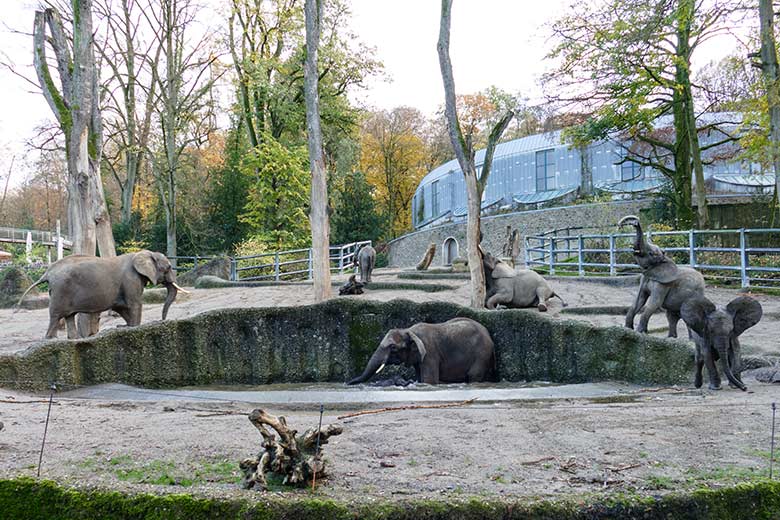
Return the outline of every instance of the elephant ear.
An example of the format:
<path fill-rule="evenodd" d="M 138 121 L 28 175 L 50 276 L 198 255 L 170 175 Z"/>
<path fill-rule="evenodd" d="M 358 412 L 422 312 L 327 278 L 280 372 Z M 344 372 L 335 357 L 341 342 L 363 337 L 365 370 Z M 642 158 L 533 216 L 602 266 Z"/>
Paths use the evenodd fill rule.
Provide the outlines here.
<path fill-rule="evenodd" d="M 136 253 L 132 261 L 134 269 L 140 274 L 148 279 L 153 284 L 157 284 L 157 270 L 153 255 L 150 251 L 144 250 Z"/>
<path fill-rule="evenodd" d="M 706 328 L 707 315 L 717 309 L 711 301 L 703 297 L 686 301 L 681 307 L 680 314 L 684 322 L 695 332 L 700 336 L 703 336 Z"/>
<path fill-rule="evenodd" d="M 741 335 L 744 331 L 758 323 L 762 317 L 763 311 L 761 304 L 753 298 L 746 296 L 739 296 L 733 300 L 727 305 L 726 310 L 733 318 L 734 329 L 732 333 L 735 337 Z"/>
<path fill-rule="evenodd" d="M 421 339 L 415 333 L 411 331 L 407 331 L 408 337 L 408 341 L 411 341 L 416 347 L 418 351 L 420 358 L 420 363 L 422 363 L 424 359 L 427 354 L 427 350 Z"/>
<path fill-rule="evenodd" d="M 492 272 L 492 278 L 496 279 L 501 278 L 513 278 L 516 274 L 513 268 L 501 261 L 497 261 L 495 268 Z"/>

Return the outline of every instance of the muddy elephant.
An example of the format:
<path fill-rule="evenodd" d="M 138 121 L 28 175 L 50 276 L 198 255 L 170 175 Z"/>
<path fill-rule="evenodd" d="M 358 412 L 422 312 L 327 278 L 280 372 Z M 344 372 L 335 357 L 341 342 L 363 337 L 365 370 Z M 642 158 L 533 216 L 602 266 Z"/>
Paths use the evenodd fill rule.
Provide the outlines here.
<path fill-rule="evenodd" d="M 361 248 L 355 256 L 354 262 L 354 266 L 359 268 L 360 276 L 360 281 L 364 284 L 371 282 L 371 277 L 376 261 L 376 251 L 371 245 L 366 245 Z"/>
<path fill-rule="evenodd" d="M 636 233 L 633 246 L 634 259 L 642 271 L 639 290 L 634 302 L 627 312 L 624 326 L 633 329 L 635 314 L 642 312 L 636 331 L 647 333 L 649 319 L 659 308 L 666 312 L 669 328 L 668 337 L 677 337 L 677 325 L 680 319 L 680 308 L 685 301 L 692 299 L 703 298 L 705 285 L 703 276 L 693 268 L 677 266 L 672 259 L 668 257 L 660 247 L 647 241 L 642 231 L 638 216 L 629 215 L 620 220 L 619 226 L 629 225 L 634 227 Z"/>
<path fill-rule="evenodd" d="M 566 306 L 564 300 L 554 291 L 543 277 L 534 271 L 526 269 L 516 270 L 489 253 L 483 253 L 483 266 L 486 282 L 486 308 L 495 310 L 497 303 L 512 308 L 519 308 L 537 306 L 538 310 L 543 312 L 547 310 L 547 301 L 553 297 L 557 297 Z"/>
<path fill-rule="evenodd" d="M 417 381 L 428 384 L 474 382 L 486 381 L 495 374 L 495 360 L 494 345 L 490 335 L 485 327 L 472 319 L 460 317 L 439 324 L 419 323 L 405 329 L 392 329 L 388 332 L 369 360 L 362 374 L 346 384 L 352 385 L 364 382 L 383 369 L 386 364 L 414 367 Z"/>
<path fill-rule="evenodd" d="M 715 362 L 719 360 L 721 369 L 731 385 L 745 391 L 746 387 L 742 381 L 740 375 L 742 368 L 739 337 L 744 331 L 758 323 L 762 317 L 763 309 L 759 302 L 747 296 L 739 296 L 731 301 L 724 309 L 719 309 L 705 297 L 688 300 L 681 307 L 680 311 L 682 318 L 688 326 L 691 338 L 696 345 L 695 387 L 700 388 L 703 382 L 702 369 L 706 365 L 709 378 L 709 389 L 720 390 L 721 380 Z"/>
<path fill-rule="evenodd" d="M 356 275 L 352 273 L 347 282 L 343 286 L 339 288 L 339 295 L 359 295 L 363 294 L 363 288 L 365 284 L 361 283 L 356 280 Z"/>
<path fill-rule="evenodd" d="M 34 283 L 27 291 L 44 282 L 49 284 L 49 308 L 50 322 L 45 338 L 56 338 L 59 319 L 66 320 L 68 339 L 78 338 L 74 315 L 82 313 L 98 316 L 102 311 L 113 310 L 125 319 L 127 326 L 137 326 L 141 323 L 143 290 L 147 283 L 162 284 L 168 289 L 162 312 L 162 319 L 166 318 L 170 306 L 175 299 L 178 291 L 186 292 L 177 285 L 175 274 L 169 261 L 163 254 L 144 250 L 115 257 L 105 258 L 82 255 L 72 255 L 53 263 L 39 280 Z M 89 335 L 97 333 L 97 320 L 93 320 L 96 326 L 89 331 Z"/>

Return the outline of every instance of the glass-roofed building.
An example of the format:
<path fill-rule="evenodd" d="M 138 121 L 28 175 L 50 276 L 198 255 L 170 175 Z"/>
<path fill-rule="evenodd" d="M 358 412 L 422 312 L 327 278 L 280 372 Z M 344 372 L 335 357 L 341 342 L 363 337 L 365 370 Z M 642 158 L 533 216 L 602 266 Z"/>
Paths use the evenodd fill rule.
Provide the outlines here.
<path fill-rule="evenodd" d="M 667 180 L 659 171 L 625 159 L 630 145 L 612 140 L 595 143 L 581 151 L 562 142 L 560 130 L 530 136 L 499 144 L 496 148 L 492 169 L 482 200 L 483 214 L 488 215 L 503 211 L 530 209 L 553 204 L 562 205 L 574 200 L 586 184 L 592 191 L 612 193 L 618 199 L 660 189 Z M 432 170 L 421 181 L 413 197 L 412 216 L 414 228 L 419 229 L 442 223 L 464 220 L 467 214 L 465 181 L 457 160 L 452 160 Z M 767 193 L 775 183 L 772 175 L 762 175 L 758 165 L 721 157 L 735 157 L 737 153 L 728 153 L 727 147 L 734 148 L 734 143 L 726 143 L 707 150 L 704 170 L 709 190 L 724 193 Z M 718 131 L 700 132 L 702 147 L 724 141 L 724 132 Z M 708 122 L 739 121 L 738 114 L 716 113 L 702 116 Z M 658 129 L 671 128 L 671 118 L 663 117 L 655 124 Z M 475 161 L 479 173 L 485 152 L 484 148 L 476 152 Z M 736 123 L 726 123 L 721 129 L 736 129 Z"/>

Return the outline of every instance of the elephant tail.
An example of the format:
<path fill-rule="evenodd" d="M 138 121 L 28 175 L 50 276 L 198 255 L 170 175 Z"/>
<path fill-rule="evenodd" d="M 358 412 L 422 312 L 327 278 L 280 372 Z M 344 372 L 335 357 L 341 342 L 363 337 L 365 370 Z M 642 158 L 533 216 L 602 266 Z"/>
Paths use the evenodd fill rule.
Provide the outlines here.
<path fill-rule="evenodd" d="M 553 293 L 551 296 L 552 297 L 557 297 L 562 303 L 562 305 L 563 307 L 567 307 L 568 305 L 563 299 L 561 296 L 554 292 Z"/>
<path fill-rule="evenodd" d="M 22 302 L 29 292 L 35 287 L 44 282 L 48 281 L 47 274 L 48 276 L 48 271 L 42 275 L 41 278 L 29 286 L 27 290 L 23 294 L 15 306 L 14 314 L 19 312 L 21 310 L 21 306 Z"/>

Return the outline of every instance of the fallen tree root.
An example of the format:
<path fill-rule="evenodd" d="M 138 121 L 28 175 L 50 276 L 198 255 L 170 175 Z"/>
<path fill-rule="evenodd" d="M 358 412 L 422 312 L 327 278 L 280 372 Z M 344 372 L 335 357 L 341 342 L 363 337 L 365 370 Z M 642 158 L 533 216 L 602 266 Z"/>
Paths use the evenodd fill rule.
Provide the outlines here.
<path fill-rule="evenodd" d="M 419 409 L 434 409 L 456 407 L 471 404 L 477 400 L 477 398 L 473 398 L 468 400 L 460 402 L 436 405 L 410 405 L 398 407 L 391 407 L 373 410 L 367 410 L 353 413 L 337 417 L 338 420 L 346 419 L 363 415 L 374 414 L 390 412 Z"/>
<path fill-rule="evenodd" d="M 238 464 L 244 476 L 243 488 L 248 489 L 256 488 L 267 491 L 269 474 L 282 480 L 282 484 L 301 487 L 307 485 L 316 473 L 318 480 L 326 476 L 325 466 L 321 456 L 321 452 L 317 452 L 317 440 L 319 436 L 319 447 L 327 443 L 329 437 L 341 434 L 343 430 L 340 425 L 329 425 L 320 432 L 315 427 L 298 436 L 296 430 L 289 428 L 283 416 L 276 417 L 256 408 L 249 415 L 249 420 L 258 430 L 263 438 L 262 448 L 257 457 L 245 459 Z M 272 428 L 278 436 L 277 438 L 267 427 Z"/>

